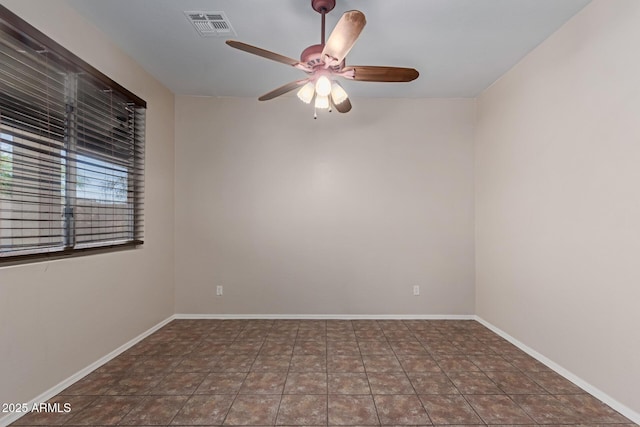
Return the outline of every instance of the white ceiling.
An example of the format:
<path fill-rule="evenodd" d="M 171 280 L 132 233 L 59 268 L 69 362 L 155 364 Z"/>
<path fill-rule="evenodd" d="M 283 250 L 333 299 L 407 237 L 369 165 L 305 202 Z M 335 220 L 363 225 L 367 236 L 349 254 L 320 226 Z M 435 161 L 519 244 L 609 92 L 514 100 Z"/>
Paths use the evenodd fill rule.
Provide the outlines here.
<path fill-rule="evenodd" d="M 367 16 L 367 25 L 347 59 L 347 65 L 380 65 L 414 67 L 420 71 L 420 77 L 412 83 L 376 83 L 347 81 L 344 85 L 351 97 L 475 97 L 587 4 L 589 0 L 337 0 L 336 8 L 327 16 L 327 37 L 344 11 L 359 9 Z M 79 12 L 91 21 L 148 71 L 176 94 L 221 96 L 256 97 L 292 80 L 304 77 L 303 73 L 288 66 L 251 55 L 231 48 L 224 43 L 225 38 L 201 38 L 183 13 L 190 10 L 224 11 L 237 33 L 235 39 L 297 59 L 304 48 L 320 42 L 320 15 L 312 10 L 309 0 L 66 0 Z"/>

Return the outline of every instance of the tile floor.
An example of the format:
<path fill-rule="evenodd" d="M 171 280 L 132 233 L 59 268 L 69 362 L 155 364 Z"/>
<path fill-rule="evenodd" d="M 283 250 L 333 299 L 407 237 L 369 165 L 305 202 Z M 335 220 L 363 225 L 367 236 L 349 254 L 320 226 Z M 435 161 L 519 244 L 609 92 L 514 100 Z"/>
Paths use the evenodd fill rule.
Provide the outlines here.
<path fill-rule="evenodd" d="M 288 320 L 176 320 L 63 391 L 51 402 L 70 403 L 72 410 L 67 414 L 29 413 L 13 425 L 116 425 L 207 426 L 230 425 L 276 426 L 475 425 L 635 425 L 621 415 L 561 377 L 475 321 L 373 320 L 350 321 Z"/>

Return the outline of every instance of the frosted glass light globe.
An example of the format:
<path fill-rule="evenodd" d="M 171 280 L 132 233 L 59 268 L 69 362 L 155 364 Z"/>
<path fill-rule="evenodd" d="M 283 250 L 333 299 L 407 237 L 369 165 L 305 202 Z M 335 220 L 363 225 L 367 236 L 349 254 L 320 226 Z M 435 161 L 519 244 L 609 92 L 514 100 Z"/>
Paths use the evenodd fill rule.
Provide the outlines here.
<path fill-rule="evenodd" d="M 334 104 L 336 105 L 340 104 L 349 98 L 346 92 L 338 82 L 333 82 L 331 92 L 331 96 Z"/>
<path fill-rule="evenodd" d="M 328 96 L 320 96 L 319 93 L 316 97 L 315 104 L 315 108 L 320 109 L 328 109 L 329 107 L 329 100 Z"/>
<path fill-rule="evenodd" d="M 329 95 L 331 92 L 331 83 L 329 79 L 325 76 L 321 76 L 321 77 L 317 79 L 316 83 L 315 88 L 317 95 L 325 97 Z"/>
<path fill-rule="evenodd" d="M 308 82 L 303 86 L 302 87 L 297 93 L 298 98 L 304 102 L 304 103 L 309 104 L 313 98 L 315 91 L 315 87 L 313 83 L 312 82 Z"/>

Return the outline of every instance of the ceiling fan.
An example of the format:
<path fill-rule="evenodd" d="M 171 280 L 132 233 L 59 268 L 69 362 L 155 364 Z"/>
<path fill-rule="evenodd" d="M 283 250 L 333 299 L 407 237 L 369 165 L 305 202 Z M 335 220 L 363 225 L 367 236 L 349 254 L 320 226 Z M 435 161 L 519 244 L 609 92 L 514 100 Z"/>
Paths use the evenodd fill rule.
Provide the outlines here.
<path fill-rule="evenodd" d="M 346 92 L 336 79 L 343 78 L 359 81 L 380 82 L 408 82 L 416 79 L 419 75 L 418 71 L 412 68 L 377 66 L 346 66 L 345 58 L 355 43 L 366 23 L 365 17 L 362 12 L 355 10 L 345 12 L 325 43 L 325 15 L 335 7 L 335 0 L 311 0 L 312 8 L 322 16 L 321 33 L 321 43 L 307 47 L 301 54 L 301 60 L 291 58 L 241 42 L 232 40 L 225 41 L 229 46 L 249 53 L 292 66 L 309 74 L 306 78 L 290 82 L 259 97 L 260 101 L 270 100 L 298 88 L 297 96 L 308 105 L 315 97 L 315 109 L 335 109 L 341 113 L 349 112 L 353 108 Z"/>

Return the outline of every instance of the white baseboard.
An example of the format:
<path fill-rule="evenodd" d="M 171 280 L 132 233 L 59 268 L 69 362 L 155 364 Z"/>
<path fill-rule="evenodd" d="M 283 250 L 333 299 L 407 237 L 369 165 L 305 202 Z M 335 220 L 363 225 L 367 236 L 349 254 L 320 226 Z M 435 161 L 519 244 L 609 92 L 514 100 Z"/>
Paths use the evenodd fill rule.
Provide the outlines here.
<path fill-rule="evenodd" d="M 635 423 L 640 425 L 640 413 L 636 412 L 599 389 L 579 377 L 540 353 L 526 345 L 502 330 L 485 320 L 479 316 L 473 316 L 477 321 L 498 335 L 510 342 L 551 369 L 609 406 Z"/>
<path fill-rule="evenodd" d="M 55 396 L 68 387 L 104 364 L 116 357 L 173 320 L 175 316 L 172 315 L 129 341 L 103 357 L 86 367 L 72 375 L 28 402 L 27 406 L 30 408 L 37 403 L 45 402 Z M 0 418 L 0 427 L 5 427 L 22 417 L 26 413 L 10 413 Z"/>
<path fill-rule="evenodd" d="M 476 320 L 476 315 L 393 315 L 353 314 L 175 314 L 174 319 L 216 319 L 220 320 L 231 319 L 250 319 L 287 320 L 291 319 L 296 320 L 395 320 Z"/>

